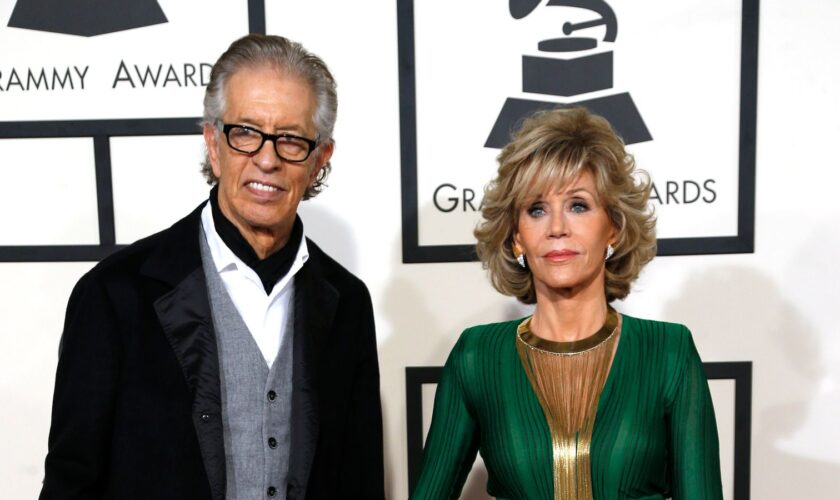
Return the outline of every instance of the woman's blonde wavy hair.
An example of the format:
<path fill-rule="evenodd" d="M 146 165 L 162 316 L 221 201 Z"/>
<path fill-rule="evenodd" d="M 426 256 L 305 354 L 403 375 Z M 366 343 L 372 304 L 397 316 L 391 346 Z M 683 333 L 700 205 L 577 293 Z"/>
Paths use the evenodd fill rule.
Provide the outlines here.
<path fill-rule="evenodd" d="M 605 119 L 579 107 L 538 112 L 524 121 L 518 132 L 497 158 L 499 165 L 497 177 L 487 185 L 482 205 L 483 220 L 473 232 L 477 240 L 477 253 L 494 286 L 500 293 L 517 297 L 522 303 L 531 304 L 537 302 L 531 271 L 518 265 L 512 249 L 513 236 L 518 226 L 518 218 L 522 208 L 550 190 L 564 186 L 584 171 L 592 173 L 598 194 L 617 233 L 614 255 L 606 262 L 605 295 L 607 303 L 627 297 L 631 284 L 656 253 L 655 218 L 649 205 L 651 182 L 646 172 L 636 169 L 634 159 L 625 149 L 624 143 Z"/>

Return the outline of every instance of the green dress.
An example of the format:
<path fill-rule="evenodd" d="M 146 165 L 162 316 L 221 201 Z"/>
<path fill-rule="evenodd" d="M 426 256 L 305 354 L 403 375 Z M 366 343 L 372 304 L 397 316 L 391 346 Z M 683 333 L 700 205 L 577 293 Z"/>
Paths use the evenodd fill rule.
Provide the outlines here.
<path fill-rule="evenodd" d="M 717 431 L 714 412 L 702 364 L 687 327 L 676 324 L 639 319 L 623 315 L 618 347 L 598 405 L 591 446 L 591 475 L 595 500 L 636 499 L 714 500 L 722 498 Z M 515 347 L 517 327 L 521 320 L 471 327 L 464 332 L 448 357 L 436 394 L 432 421 L 425 447 L 423 469 L 411 497 L 416 500 L 457 499 L 478 450 L 488 471 L 487 493 L 500 499 L 533 500 L 554 500 L 552 469 L 552 440 L 543 411 L 524 371 Z"/>

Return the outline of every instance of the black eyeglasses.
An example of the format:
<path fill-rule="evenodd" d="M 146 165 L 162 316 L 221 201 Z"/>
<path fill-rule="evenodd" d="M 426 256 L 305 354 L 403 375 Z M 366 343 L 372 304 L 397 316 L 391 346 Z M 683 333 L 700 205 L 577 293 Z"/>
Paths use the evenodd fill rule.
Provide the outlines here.
<path fill-rule="evenodd" d="M 266 141 L 271 141 L 277 154 L 281 159 L 289 162 L 298 163 L 305 161 L 317 146 L 317 141 L 287 133 L 275 134 L 267 134 L 257 129 L 242 125 L 230 124 L 223 124 L 222 129 L 226 137 L 228 145 L 236 151 L 247 154 L 253 154 L 260 150 Z"/>

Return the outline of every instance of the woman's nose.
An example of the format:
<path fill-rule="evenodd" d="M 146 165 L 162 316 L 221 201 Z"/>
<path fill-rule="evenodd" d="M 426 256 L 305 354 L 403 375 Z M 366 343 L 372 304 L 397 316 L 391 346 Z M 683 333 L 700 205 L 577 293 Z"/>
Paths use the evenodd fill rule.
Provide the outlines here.
<path fill-rule="evenodd" d="M 567 226 L 565 214 L 560 211 L 552 211 L 550 218 L 549 237 L 561 237 L 567 235 Z"/>

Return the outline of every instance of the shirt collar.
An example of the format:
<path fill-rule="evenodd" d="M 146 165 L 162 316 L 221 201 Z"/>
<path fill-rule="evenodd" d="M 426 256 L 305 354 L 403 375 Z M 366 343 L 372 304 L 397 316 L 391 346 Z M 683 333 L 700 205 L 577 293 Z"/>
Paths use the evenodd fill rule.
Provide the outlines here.
<path fill-rule="evenodd" d="M 229 248 L 225 244 L 215 229 L 211 207 L 208 201 L 202 210 L 201 215 L 202 226 L 211 254 L 217 272 L 221 273 L 238 270 L 253 278 L 257 284 L 260 284 L 259 278 L 253 270 L 249 267 Z M 304 228 L 304 234 L 301 240 L 293 263 L 288 273 L 275 284 L 272 294 L 278 290 L 278 285 L 282 284 L 281 290 L 288 282 L 303 266 L 308 259 L 309 255 Z"/>

